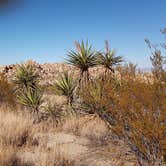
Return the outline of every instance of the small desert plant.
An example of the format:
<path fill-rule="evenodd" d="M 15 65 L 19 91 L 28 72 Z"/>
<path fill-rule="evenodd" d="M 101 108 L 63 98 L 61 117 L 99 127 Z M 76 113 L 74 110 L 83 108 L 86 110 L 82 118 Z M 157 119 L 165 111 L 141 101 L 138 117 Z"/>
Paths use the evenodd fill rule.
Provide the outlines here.
<path fill-rule="evenodd" d="M 61 121 L 64 115 L 64 111 L 61 105 L 59 105 L 55 103 L 51 104 L 53 103 L 49 102 L 48 103 L 45 107 L 44 105 L 44 110 L 49 116 L 50 117 L 51 117 L 53 121 L 53 126 L 55 124 L 56 125 Z"/>
<path fill-rule="evenodd" d="M 11 82 L 10 84 L 9 82 L 4 74 L 0 73 L 0 102 L 1 104 L 5 104 L 9 106 L 14 106 L 15 104 L 15 97 L 14 90 L 14 86 Z"/>
<path fill-rule="evenodd" d="M 20 104 L 21 104 L 28 107 L 32 112 L 37 114 L 38 116 L 39 110 L 39 109 L 42 103 L 43 103 L 42 96 L 43 98 L 43 94 L 40 89 L 41 88 L 35 87 L 35 89 L 30 87 L 28 87 L 28 88 L 24 90 L 24 89 L 17 92 L 17 98 Z"/>
<path fill-rule="evenodd" d="M 53 87 L 54 91 L 58 94 L 63 95 L 67 97 L 68 103 L 70 105 L 72 105 L 73 101 L 73 97 L 75 88 L 76 87 L 76 83 L 72 76 L 71 76 L 66 72 L 64 72 L 64 73 L 60 75 L 59 79 L 57 80 L 56 81 L 53 85 Z"/>
<path fill-rule="evenodd" d="M 121 63 L 122 61 L 123 63 L 123 60 L 121 56 L 115 56 L 115 52 L 114 50 L 110 50 L 109 46 L 108 41 L 105 41 L 105 45 L 106 51 L 104 52 L 99 52 L 98 55 L 98 64 L 103 66 L 105 69 L 105 74 L 108 74 L 109 70 L 110 71 L 114 73 L 114 69 L 113 67 Z"/>
<path fill-rule="evenodd" d="M 89 68 L 93 67 L 97 65 L 96 60 L 97 55 L 95 51 L 93 50 L 91 45 L 89 46 L 87 41 L 86 44 L 82 41 L 81 43 L 75 42 L 76 47 L 76 51 L 74 50 L 69 51 L 68 54 L 68 58 L 67 62 L 72 65 L 76 67 L 80 70 L 80 73 L 79 82 L 81 82 L 81 80 L 85 80 L 83 81 L 86 82 L 89 80 Z"/>

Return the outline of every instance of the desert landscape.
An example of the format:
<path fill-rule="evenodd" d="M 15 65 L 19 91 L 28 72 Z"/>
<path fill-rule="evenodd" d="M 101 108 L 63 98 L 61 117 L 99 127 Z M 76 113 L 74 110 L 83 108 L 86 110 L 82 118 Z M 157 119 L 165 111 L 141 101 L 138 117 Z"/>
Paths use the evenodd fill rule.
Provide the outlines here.
<path fill-rule="evenodd" d="M 34 69 L 34 73 L 40 73 L 39 76 L 42 76 L 39 81 L 40 86 L 44 87 L 43 96 L 44 101 L 40 107 L 39 114 L 39 121 L 36 122 L 34 113 L 30 113 L 29 107 L 21 107 L 17 100 L 15 100 L 15 93 L 10 91 L 14 88 L 13 81 L 20 69 L 18 64 L 1 67 L 1 82 L 2 88 L 7 88 L 8 92 L 6 95 L 13 95 L 11 96 L 3 96 L 3 105 L 1 105 L 1 127 L 0 131 L 1 139 L 0 164 L 5 166 L 10 165 L 34 165 L 38 166 L 43 165 L 43 166 L 79 165 L 135 165 L 135 158 L 123 141 L 117 138 L 110 131 L 109 127 L 97 115 L 90 113 L 78 106 L 73 105 L 68 107 L 67 98 L 65 95 L 57 95 L 51 88 L 56 79 L 66 71 L 74 76 L 72 77 L 77 77 L 79 70 L 74 68 L 75 73 L 73 73 L 73 67 L 67 64 L 45 64 L 41 65 L 31 60 L 30 60 L 25 63 L 20 65 L 24 65 L 29 73 L 28 67 L 32 67 Z M 91 69 L 90 73 L 95 77 L 96 77 L 99 70 L 104 71 L 102 67 Z M 8 88 L 12 85 L 12 89 Z"/>
<path fill-rule="evenodd" d="M 105 52 L 92 51 L 90 47 L 82 41 L 82 43 L 76 42 L 76 49 L 69 52 L 67 63 L 40 64 L 32 60 L 23 63 L 1 67 L 1 78 L 0 82 L 1 100 L 1 108 L 0 115 L 1 119 L 0 138 L 0 164 L 4 166 L 12 165 L 21 166 L 25 165 L 32 166 L 48 166 L 97 165 L 105 166 L 136 165 L 163 165 L 165 161 L 165 121 L 166 115 L 165 108 L 166 104 L 165 91 L 166 76 L 163 67 L 163 59 L 159 51 L 155 50 L 151 57 L 150 57 L 153 67 L 151 72 L 145 72 L 137 69 L 136 64 L 128 63 L 122 66 L 123 58 L 115 55 L 113 51 L 109 49 L 109 45 L 107 41 L 105 43 Z"/>
<path fill-rule="evenodd" d="M 79 0 L 49 0 L 45 1 L 31 0 L 0 0 L 0 126 L 0 166 L 166 166 L 166 50 L 166 30 L 165 26 L 166 4 L 164 0 L 155 1 L 151 0 L 144 1 L 122 0 Z"/>

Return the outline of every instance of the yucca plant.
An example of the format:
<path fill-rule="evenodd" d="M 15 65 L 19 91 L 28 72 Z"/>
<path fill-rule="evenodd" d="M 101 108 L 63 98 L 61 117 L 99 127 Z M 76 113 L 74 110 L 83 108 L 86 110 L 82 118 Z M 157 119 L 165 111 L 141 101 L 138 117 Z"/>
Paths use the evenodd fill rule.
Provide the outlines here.
<path fill-rule="evenodd" d="M 17 94 L 17 98 L 20 104 L 21 104 L 29 108 L 30 108 L 30 110 L 34 113 L 38 115 L 39 111 L 39 109 L 42 103 L 43 103 L 42 96 L 43 98 L 43 94 L 40 89 L 41 88 L 36 87 L 34 88 L 28 87 L 27 89 L 23 89 L 18 91 Z"/>
<path fill-rule="evenodd" d="M 54 88 L 55 92 L 61 95 L 63 95 L 67 97 L 68 103 L 70 105 L 72 105 L 74 92 L 76 85 L 76 83 L 74 79 L 66 72 L 65 72 L 61 74 L 58 80 L 56 80 L 56 81 L 53 85 L 53 90 Z"/>
<path fill-rule="evenodd" d="M 35 70 L 33 66 L 29 64 L 18 64 L 16 71 L 15 77 L 14 77 L 13 81 L 17 86 L 18 89 L 32 87 L 32 88 L 35 87 L 39 80 L 39 75 Z"/>
<path fill-rule="evenodd" d="M 122 61 L 123 63 L 123 58 L 120 56 L 115 56 L 115 52 L 114 50 L 110 50 L 108 41 L 105 41 L 105 52 L 99 52 L 98 55 L 98 61 L 97 59 L 98 64 L 104 67 L 105 69 L 105 75 L 110 71 L 114 73 L 114 66 L 115 66 L 121 63 Z"/>
<path fill-rule="evenodd" d="M 29 108 L 30 108 L 31 112 L 35 113 L 38 117 L 39 109 L 40 107 L 43 102 L 42 98 L 43 96 L 43 94 L 40 88 L 39 83 L 39 74 L 38 74 L 33 66 L 29 64 L 21 64 L 17 67 L 15 76 L 13 80 L 13 81 L 16 85 L 17 89 L 16 90 L 16 94 L 18 102 L 23 105 Z"/>
<path fill-rule="evenodd" d="M 89 80 L 89 68 L 93 67 L 97 65 L 96 60 L 97 55 L 95 51 L 93 50 L 91 45 L 89 46 L 88 42 L 84 43 L 84 41 L 80 42 L 82 43 L 76 42 L 75 41 L 76 50 L 72 50 L 68 52 L 68 57 L 67 62 L 72 65 L 76 67 L 80 70 L 80 73 L 79 82 L 81 82 L 81 80 L 85 80 L 83 81 L 86 82 Z"/>

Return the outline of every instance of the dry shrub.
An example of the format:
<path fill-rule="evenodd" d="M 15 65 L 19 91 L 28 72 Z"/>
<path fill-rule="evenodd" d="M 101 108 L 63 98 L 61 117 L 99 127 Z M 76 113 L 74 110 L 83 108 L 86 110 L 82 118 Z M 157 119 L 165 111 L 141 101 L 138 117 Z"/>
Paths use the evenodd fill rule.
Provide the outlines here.
<path fill-rule="evenodd" d="M 107 80 L 103 82 L 103 80 L 98 80 L 91 82 L 88 86 L 84 87 L 81 95 L 84 103 L 89 106 L 89 107 L 94 113 L 98 114 L 100 118 L 106 122 L 112 128 L 112 132 L 124 140 L 131 150 L 136 157 L 139 165 L 143 166 L 148 165 L 154 166 L 163 164 L 163 159 L 166 147 L 165 148 L 166 142 L 165 135 L 166 127 L 165 123 L 166 115 L 166 97 L 165 99 L 166 91 L 166 81 L 161 81 L 153 79 L 153 82 L 145 82 L 134 76 L 131 76 L 127 79 L 122 77 L 120 84 L 117 84 L 116 80 Z"/>
<path fill-rule="evenodd" d="M 26 143 L 27 138 L 31 127 L 32 125 L 32 121 L 26 117 L 26 118 L 13 112 L 9 112 L 4 110 L 2 111 L 0 111 L 0 131 L 0 140 L 1 144 L 8 145 L 17 146 L 21 146 Z"/>
<path fill-rule="evenodd" d="M 14 85 L 8 82 L 8 81 L 5 75 L 1 73 L 0 74 L 0 103 L 4 105 L 4 104 L 8 106 L 14 106 L 16 104 L 15 99 L 14 89 Z"/>
<path fill-rule="evenodd" d="M 120 90 L 115 100 L 116 106 L 116 110 L 111 111 L 115 115 L 117 124 L 114 129 L 114 132 L 121 137 L 128 143 L 131 149 L 136 156 L 139 164 L 142 165 L 148 164 L 151 165 L 160 165 L 163 161 L 163 156 L 166 143 L 165 134 L 166 128 L 165 124 L 166 114 L 165 109 L 166 111 L 165 89 L 165 85 L 158 82 L 154 82 L 153 84 L 149 84 L 141 82 L 138 80 L 132 81 L 134 80 L 125 80 L 123 86 Z"/>

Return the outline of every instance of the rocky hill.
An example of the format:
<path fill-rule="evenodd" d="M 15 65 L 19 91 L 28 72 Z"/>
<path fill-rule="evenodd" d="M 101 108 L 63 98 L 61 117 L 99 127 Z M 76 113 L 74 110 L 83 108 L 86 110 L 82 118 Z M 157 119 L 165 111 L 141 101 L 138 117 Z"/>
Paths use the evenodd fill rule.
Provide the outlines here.
<path fill-rule="evenodd" d="M 74 76 L 78 76 L 79 72 L 80 71 L 76 68 L 72 66 L 65 63 L 48 63 L 40 64 L 34 61 L 30 60 L 25 63 L 27 63 L 32 65 L 36 68 L 39 73 L 41 77 L 41 83 L 42 85 L 46 85 L 50 84 L 62 73 L 66 71 L 70 74 Z M 11 64 L 13 65 L 1 66 L 0 68 L 0 72 L 6 73 L 5 74 L 10 81 L 13 77 L 16 70 L 17 64 Z M 91 75 L 96 75 L 97 72 L 98 74 L 100 70 L 101 73 L 102 68 L 100 67 L 96 67 L 91 69 L 90 70 Z"/>

